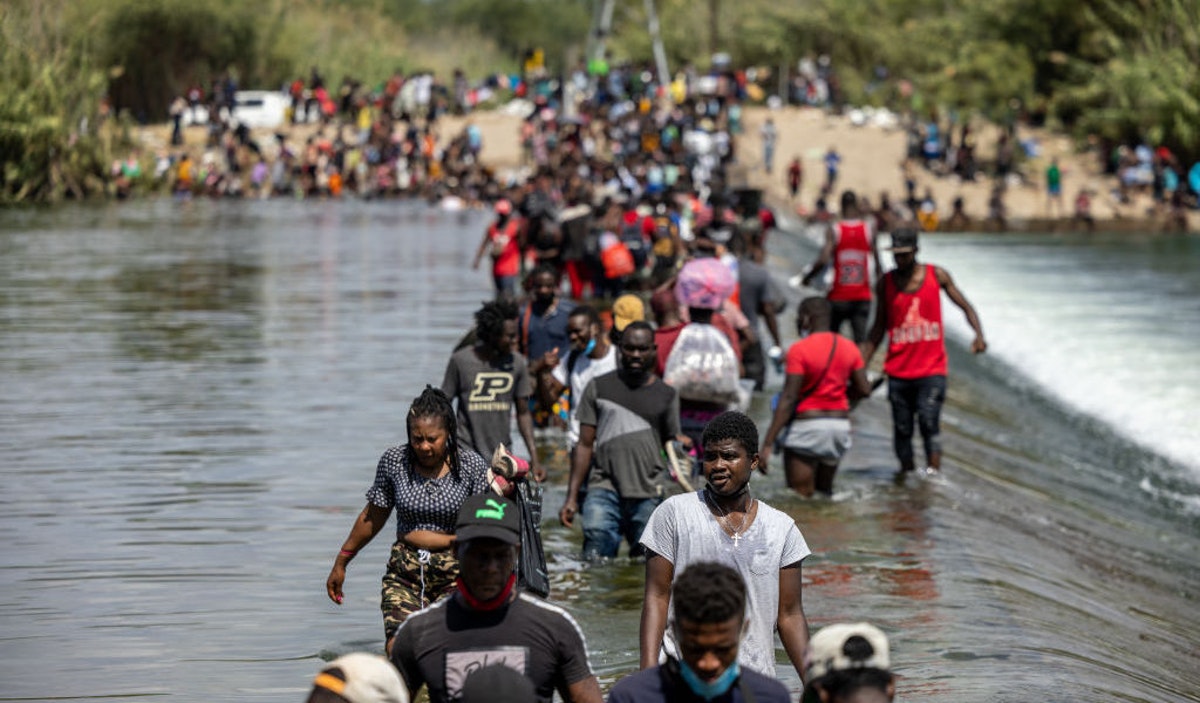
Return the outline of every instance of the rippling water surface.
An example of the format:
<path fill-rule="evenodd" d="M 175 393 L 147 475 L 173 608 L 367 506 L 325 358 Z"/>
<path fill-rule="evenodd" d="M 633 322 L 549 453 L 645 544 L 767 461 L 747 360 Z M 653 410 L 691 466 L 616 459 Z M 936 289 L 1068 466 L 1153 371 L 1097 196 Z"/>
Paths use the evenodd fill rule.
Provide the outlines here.
<path fill-rule="evenodd" d="M 344 606 L 330 604 L 322 591 L 329 564 L 360 506 L 380 452 L 403 439 L 403 411 L 425 383 L 439 383 L 447 356 L 490 288 L 486 275 L 468 269 L 484 218 L 395 203 L 162 201 L 5 214 L 0 232 L 0 700 L 79 700 L 152 696 L 181 700 L 302 701 L 320 661 L 354 649 L 382 649 L 377 582 L 386 560 L 386 534 L 361 553 L 349 573 Z M 1185 507 L 1198 493 L 1189 465 L 1147 439 L 1146 409 L 1133 410 L 1134 438 L 1036 373 L 1023 374 L 1020 352 L 1005 344 L 1011 301 L 999 297 L 1028 256 L 1040 257 L 1052 276 L 1072 269 L 1078 250 L 1032 240 L 1021 257 L 992 251 L 989 266 L 967 266 L 986 243 L 958 236 L 929 249 L 944 256 L 989 325 L 995 355 L 973 359 L 952 348 L 952 386 L 946 419 L 948 468 L 942 481 L 893 485 L 886 401 L 878 395 L 856 411 L 856 445 L 844 463 L 834 501 L 800 501 L 781 490 L 779 473 L 755 482 L 757 495 L 796 516 L 815 554 L 806 565 L 806 611 L 815 626 L 848 619 L 871 619 L 891 632 L 902 700 L 984 701 L 1017 699 L 1171 701 L 1193 698 L 1200 685 L 1197 596 L 1200 519 Z M 584 625 L 596 669 L 605 685 L 636 667 L 641 565 L 621 562 L 586 569 L 573 559 L 579 534 L 546 524 L 555 591 Z M 1168 288 L 1197 269 L 1195 247 L 1178 247 L 1138 264 L 1139 275 Z M 1169 349 L 1195 347 L 1195 331 L 1157 321 L 1151 331 Z M 780 235 L 773 244 L 776 264 L 813 255 L 810 243 Z M 1101 265 L 1130 255 L 1085 242 L 1076 246 Z M 556 512 L 563 495 L 561 468 L 547 495 L 547 515 Z M 1190 256 L 1191 268 L 1163 272 L 1153 261 Z M 767 398 L 756 398 L 753 412 L 765 423 Z"/>

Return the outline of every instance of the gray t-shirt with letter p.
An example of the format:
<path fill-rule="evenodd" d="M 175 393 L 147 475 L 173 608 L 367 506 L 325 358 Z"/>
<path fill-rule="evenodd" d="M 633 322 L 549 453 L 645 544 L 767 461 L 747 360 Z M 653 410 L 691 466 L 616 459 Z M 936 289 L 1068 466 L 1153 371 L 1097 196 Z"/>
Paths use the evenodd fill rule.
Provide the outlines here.
<path fill-rule="evenodd" d="M 452 399 L 457 399 L 458 445 L 472 449 L 489 460 L 496 447 L 502 442 L 511 448 L 511 427 L 515 402 L 523 402 L 532 394 L 532 385 L 525 358 L 519 354 L 513 354 L 504 359 L 481 360 L 473 347 L 467 347 L 454 353 L 448 364 L 441 389 Z"/>

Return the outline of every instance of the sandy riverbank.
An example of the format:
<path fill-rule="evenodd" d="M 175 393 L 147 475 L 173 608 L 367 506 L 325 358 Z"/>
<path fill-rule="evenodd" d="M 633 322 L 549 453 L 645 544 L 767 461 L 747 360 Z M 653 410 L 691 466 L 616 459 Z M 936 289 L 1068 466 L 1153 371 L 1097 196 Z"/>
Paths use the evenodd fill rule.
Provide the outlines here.
<path fill-rule="evenodd" d="M 904 184 L 900 166 L 905 152 L 904 131 L 870 126 L 856 127 L 845 117 L 828 115 L 817 109 L 788 107 L 776 110 L 753 106 L 744 112 L 744 130 L 738 141 L 739 177 L 753 186 L 764 189 L 773 205 L 804 213 L 812 210 L 824 178 L 823 155 L 833 145 L 842 157 L 840 176 L 834 192 L 850 188 L 877 202 L 881 192 L 887 191 L 894 201 L 904 196 Z M 1115 179 L 1103 175 L 1093 155 L 1076 153 L 1067 136 L 1021 127 L 1018 138 L 1036 137 L 1041 146 L 1041 155 L 1024 163 L 1027 182 L 1008 189 L 1005 201 L 1010 229 L 1020 231 L 1047 231 L 1077 227 L 1070 222 L 1075 194 L 1084 186 L 1093 192 L 1093 210 L 1097 230 L 1141 232 L 1161 231 L 1166 216 L 1152 214 L 1153 204 L 1148 194 L 1135 195 L 1131 203 L 1121 206 L 1111 194 Z M 445 144 L 473 120 L 483 134 L 483 160 L 502 173 L 520 168 L 521 150 L 518 135 L 521 118 L 502 109 L 465 116 L 445 116 L 437 123 L 441 142 Z M 917 193 L 932 189 L 942 221 L 948 220 L 955 197 L 963 197 L 967 216 L 981 223 L 986 216 L 991 180 L 983 175 L 974 182 L 962 182 L 956 177 L 939 177 L 920 169 Z M 1053 156 L 1058 158 L 1063 175 L 1063 218 L 1052 217 L 1043 182 L 1044 170 Z M 768 116 L 773 116 L 778 132 L 774 174 L 764 173 L 759 129 Z M 799 198 L 793 203 L 788 197 L 785 180 L 786 166 L 795 155 L 801 158 L 805 174 Z M 169 126 L 154 125 L 142 128 L 138 135 L 147 150 L 157 151 L 168 146 Z M 993 157 L 997 128 L 991 125 L 978 125 L 979 160 L 986 164 Z M 185 129 L 185 147 L 197 156 L 204 151 L 206 128 L 198 126 Z M 318 129 L 308 124 L 280 128 L 297 145 Z M 1189 230 L 1200 230 L 1200 213 L 1189 212 Z M 268 140 L 275 130 L 256 130 L 255 137 Z"/>
<path fill-rule="evenodd" d="M 901 168 L 907 142 L 903 130 L 871 126 L 854 126 L 847 117 L 829 116 L 817 109 L 792 107 L 775 110 L 748 108 L 744 115 L 745 128 L 739 142 L 739 157 L 747 182 L 766 191 L 774 204 L 804 211 L 812 210 L 824 180 L 823 154 L 833 146 L 842 157 L 840 174 L 830 208 L 836 208 L 836 194 L 848 187 L 878 203 L 880 193 L 887 191 L 894 202 L 904 197 L 904 181 Z M 1116 180 L 1102 174 L 1095 156 L 1077 153 L 1068 137 L 1041 130 L 1018 128 L 1018 139 L 1035 138 L 1041 146 L 1041 154 L 1022 165 L 1027 182 L 1008 188 L 1005 200 L 1010 230 L 1047 231 L 1071 227 L 1074 197 L 1082 187 L 1091 190 L 1097 230 L 1152 232 L 1162 230 L 1166 215 L 1151 215 L 1153 203 L 1148 194 L 1135 195 L 1130 204 L 1121 205 L 1111 193 Z M 981 222 L 986 216 L 992 181 L 984 175 L 969 183 L 953 176 L 940 178 L 919 168 L 917 182 L 918 196 L 931 188 L 943 223 L 949 218 L 954 198 L 962 196 L 968 217 Z M 1052 159 L 1057 156 L 1063 176 L 1063 218 L 1050 211 L 1044 185 L 1044 172 Z M 773 117 L 778 133 L 774 172 L 768 175 L 762 168 L 762 145 L 759 130 L 768 116 Z M 975 126 L 979 145 L 977 159 L 985 165 L 993 158 L 998 127 L 981 123 Z M 788 162 L 797 155 L 802 161 L 804 177 L 798 202 L 789 201 L 785 179 Z M 1189 213 L 1189 229 L 1195 230 L 1200 223 L 1200 215 Z"/>

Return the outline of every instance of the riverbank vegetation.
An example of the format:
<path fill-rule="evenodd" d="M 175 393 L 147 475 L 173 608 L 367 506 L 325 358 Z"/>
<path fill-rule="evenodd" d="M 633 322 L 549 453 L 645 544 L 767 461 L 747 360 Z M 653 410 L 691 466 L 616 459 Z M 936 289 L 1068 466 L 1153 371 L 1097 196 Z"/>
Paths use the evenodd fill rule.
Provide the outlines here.
<path fill-rule="evenodd" d="M 237 0 L 10 0 L 1 7 L 0 85 L 7 99 L 0 106 L 0 204 L 86 196 L 102 189 L 104 172 L 130 123 L 164 120 L 170 100 L 193 83 L 205 86 L 228 70 L 243 88 L 278 87 L 318 67 L 331 82 L 348 75 L 374 86 L 396 71 L 432 70 L 445 81 L 457 67 L 473 78 L 496 70 L 515 71 L 527 49 L 541 48 L 552 71 L 581 60 L 595 6 L 590 0 L 265 0 L 251 5 Z M 784 3 L 773 0 L 655 0 L 671 68 L 690 64 L 703 71 L 715 51 L 727 52 L 735 65 L 792 70 L 802 57 L 826 55 L 837 74 L 840 101 L 916 110 L 953 109 L 1002 121 L 1021 118 L 1113 143 L 1139 141 L 1165 145 L 1189 160 L 1200 154 L 1200 3 L 1190 0 L 810 0 Z M 618 0 L 608 44 L 614 60 L 645 61 L 652 55 L 643 2 Z"/>
<path fill-rule="evenodd" d="M 0 102 L 0 205 L 56 200 L 65 196 L 85 197 L 103 189 L 103 177 L 112 148 L 112 135 L 120 131 L 109 129 L 103 137 L 97 129 L 101 103 L 107 87 L 107 77 L 86 42 L 86 32 L 67 30 L 62 18 L 51 9 L 37 4 L 16 3 L 0 8 L 0 95 L 5 96 Z"/>
<path fill-rule="evenodd" d="M 798 2 L 710 0 L 704 5 L 688 0 L 658 0 L 666 48 L 674 66 L 686 60 L 704 64 L 703 51 L 729 51 L 735 65 L 793 66 L 802 56 L 826 54 L 837 71 L 845 101 L 855 103 L 931 109 L 939 107 L 979 113 L 1000 122 L 1016 116 L 1114 142 L 1147 140 L 1193 158 L 1200 157 L 1200 23 L 1200 3 L 1190 0 L 817 0 Z M 642 17 L 629 17 L 629 30 L 617 32 L 618 46 L 637 56 L 649 56 L 649 40 Z M 912 83 L 912 96 L 897 94 L 900 79 Z"/>

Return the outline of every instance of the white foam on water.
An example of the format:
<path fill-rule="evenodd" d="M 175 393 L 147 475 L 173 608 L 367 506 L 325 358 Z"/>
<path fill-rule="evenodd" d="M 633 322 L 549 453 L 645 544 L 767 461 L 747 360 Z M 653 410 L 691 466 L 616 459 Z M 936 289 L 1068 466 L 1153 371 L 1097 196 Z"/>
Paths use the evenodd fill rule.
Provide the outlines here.
<path fill-rule="evenodd" d="M 989 345 L 988 352 L 1071 406 L 1106 423 L 1123 436 L 1190 469 L 1192 479 L 1200 479 L 1200 366 L 1197 362 L 1197 332 L 1200 328 L 1200 302 L 1168 277 L 1122 265 L 1120 252 L 1099 252 L 1046 243 L 923 237 L 921 259 L 949 270 L 961 290 L 978 310 Z M 961 312 L 943 296 L 944 316 L 949 336 L 967 344 L 973 335 Z"/>
<path fill-rule="evenodd" d="M 1200 495 L 1188 494 L 1169 490 L 1154 484 L 1148 476 L 1139 481 L 1139 489 L 1145 493 L 1155 497 L 1172 503 L 1181 507 L 1185 514 L 1195 516 L 1200 514 Z"/>

